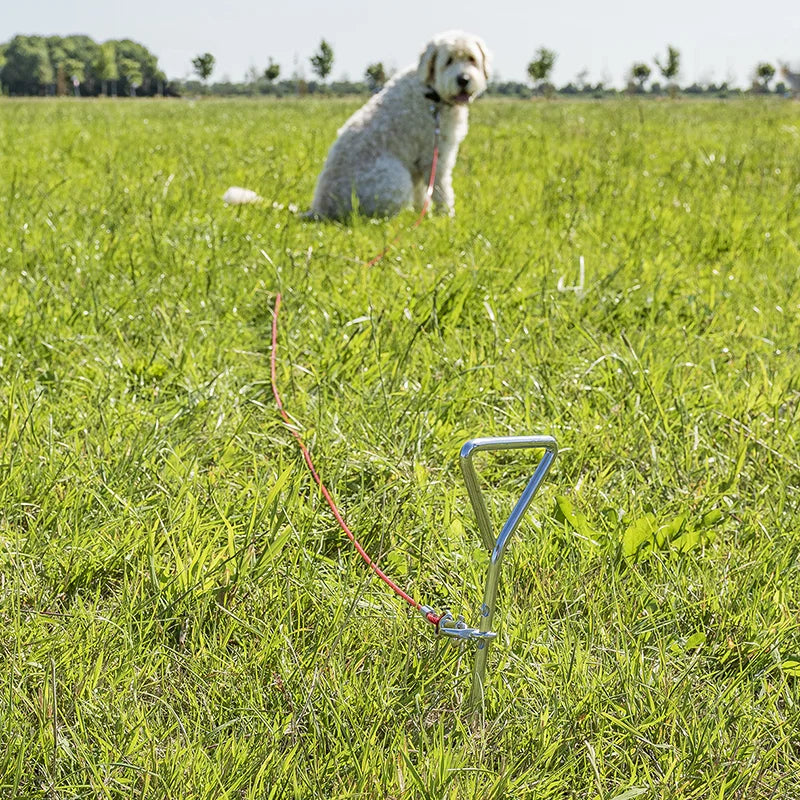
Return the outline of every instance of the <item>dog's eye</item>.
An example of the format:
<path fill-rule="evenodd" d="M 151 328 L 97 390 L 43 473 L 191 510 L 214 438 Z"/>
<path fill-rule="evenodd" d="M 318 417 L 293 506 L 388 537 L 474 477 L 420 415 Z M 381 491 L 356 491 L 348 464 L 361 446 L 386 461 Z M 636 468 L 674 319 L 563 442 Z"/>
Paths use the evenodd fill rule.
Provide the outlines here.
<path fill-rule="evenodd" d="M 452 56 L 449 56 L 446 62 L 446 66 L 448 66 L 452 65 L 453 61 L 454 61 Z"/>
<path fill-rule="evenodd" d="M 472 55 L 471 54 L 468 58 L 469 63 L 475 66 L 477 65 L 477 59 Z"/>

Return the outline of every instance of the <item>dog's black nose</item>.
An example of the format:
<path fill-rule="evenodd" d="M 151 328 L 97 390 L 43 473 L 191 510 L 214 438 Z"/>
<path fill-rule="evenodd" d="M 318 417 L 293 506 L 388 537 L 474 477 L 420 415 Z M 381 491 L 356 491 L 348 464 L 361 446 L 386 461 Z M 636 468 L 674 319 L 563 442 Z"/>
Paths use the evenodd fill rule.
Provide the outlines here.
<path fill-rule="evenodd" d="M 469 77 L 465 74 L 458 75 L 456 80 L 458 85 L 460 89 L 466 88 L 469 83 Z"/>

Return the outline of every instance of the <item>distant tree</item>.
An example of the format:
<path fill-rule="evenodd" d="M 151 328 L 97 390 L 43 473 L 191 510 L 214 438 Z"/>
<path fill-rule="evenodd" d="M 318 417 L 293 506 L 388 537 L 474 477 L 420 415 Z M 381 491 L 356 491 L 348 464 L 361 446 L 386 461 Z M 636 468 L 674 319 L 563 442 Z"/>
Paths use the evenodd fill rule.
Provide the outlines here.
<path fill-rule="evenodd" d="M 5 60 L 0 79 L 11 94 L 41 94 L 47 91 L 49 86 L 53 84 L 55 75 L 50 59 L 46 40 L 42 37 L 17 35 L 5 47 Z"/>
<path fill-rule="evenodd" d="M 192 59 L 192 65 L 195 72 L 204 84 L 206 84 L 208 79 L 212 73 L 215 65 L 215 58 L 211 53 L 207 52 Z"/>
<path fill-rule="evenodd" d="M 537 51 L 533 60 L 528 64 L 527 69 L 528 74 L 536 89 L 543 89 L 548 93 L 552 93 L 552 86 L 549 82 L 549 76 L 554 66 L 556 59 L 556 53 L 544 47 L 540 47 Z M 548 86 L 551 91 L 547 92 Z"/>
<path fill-rule="evenodd" d="M 64 64 L 64 69 L 67 79 L 71 78 L 70 71 L 66 65 L 71 62 L 80 63 L 82 67 L 79 84 L 83 87 L 82 91 L 89 94 L 94 93 L 96 84 L 99 88 L 99 80 L 94 68 L 99 56 L 100 46 L 86 35 L 74 35 L 61 38 L 60 46 L 65 55 Z"/>
<path fill-rule="evenodd" d="M 66 95 L 66 79 L 63 64 L 67 56 L 62 45 L 62 38 L 58 36 L 48 36 L 46 40 L 47 47 L 51 65 L 53 70 L 53 77 L 48 88 L 48 93 L 54 93 L 60 96 Z"/>
<path fill-rule="evenodd" d="M 83 62 L 76 58 L 70 57 L 66 57 L 63 63 L 64 74 L 69 81 L 73 88 L 73 92 L 76 97 L 79 96 L 79 85 L 85 81 L 85 68 Z"/>
<path fill-rule="evenodd" d="M 157 58 L 142 45 L 129 39 L 110 41 L 101 46 L 84 34 L 64 37 L 20 36 L 0 48 L 4 48 L 7 60 L 5 65 L 0 65 L 0 80 L 12 94 L 40 94 L 52 91 L 54 86 L 58 94 L 65 94 L 69 84 L 78 95 L 75 77 L 82 93 L 91 95 L 104 90 L 107 94 L 116 92 L 116 81 L 120 80 L 120 91 L 130 92 L 131 84 L 126 75 L 130 76 L 142 92 L 151 94 L 162 89 L 166 76 L 158 67 Z M 131 63 L 122 69 L 126 59 L 136 63 L 138 70 Z"/>
<path fill-rule="evenodd" d="M 268 65 L 264 71 L 264 77 L 270 85 L 279 77 L 280 73 L 280 66 L 270 57 Z"/>
<path fill-rule="evenodd" d="M 100 46 L 94 68 L 98 79 L 102 81 L 104 94 L 109 97 L 109 84 L 111 87 L 111 94 L 116 95 L 116 82 L 119 77 L 119 72 L 116 61 L 116 49 L 113 41 L 109 41 Z"/>
<path fill-rule="evenodd" d="M 765 93 L 769 91 L 769 84 L 774 77 L 776 72 L 775 66 L 767 62 L 762 62 L 757 65 L 755 72 L 755 77 L 758 82 L 760 82 L 757 86 L 758 90 Z"/>
<path fill-rule="evenodd" d="M 138 61 L 131 58 L 121 58 L 119 66 L 119 72 L 125 80 L 128 86 L 128 92 L 131 97 L 135 97 L 136 89 L 142 85 L 143 77 L 143 71 Z"/>
<path fill-rule="evenodd" d="M 371 91 L 375 91 L 383 87 L 387 79 L 386 71 L 382 62 L 377 62 L 369 65 L 366 69 L 365 76 L 370 87 Z"/>
<path fill-rule="evenodd" d="M 318 51 L 310 59 L 313 72 L 318 75 L 323 82 L 331 72 L 334 60 L 334 55 L 333 50 L 329 43 L 324 39 L 322 39 Z"/>
<path fill-rule="evenodd" d="M 35 74 L 36 80 L 47 88 L 52 87 L 55 81 L 55 72 L 51 63 L 47 59 L 42 59 L 39 64 Z"/>
<path fill-rule="evenodd" d="M 644 90 L 644 86 L 651 74 L 651 68 L 646 63 L 640 62 L 632 64 L 630 76 L 635 83 L 638 91 L 641 92 Z"/>
<path fill-rule="evenodd" d="M 157 57 L 151 53 L 143 45 L 129 39 L 115 41 L 116 56 L 118 65 L 123 77 L 123 89 L 130 94 L 131 85 L 122 68 L 123 58 L 136 62 L 139 67 L 139 75 L 134 70 L 131 74 L 137 84 L 134 88 L 146 94 L 153 94 L 159 90 L 166 78 L 164 74 L 158 67 Z"/>
<path fill-rule="evenodd" d="M 663 63 L 656 56 L 654 59 L 655 63 L 662 75 L 668 82 L 668 89 L 672 97 L 677 93 L 677 84 L 675 80 L 679 72 L 680 66 L 680 53 L 676 48 L 670 45 L 667 50 L 667 57 Z"/>

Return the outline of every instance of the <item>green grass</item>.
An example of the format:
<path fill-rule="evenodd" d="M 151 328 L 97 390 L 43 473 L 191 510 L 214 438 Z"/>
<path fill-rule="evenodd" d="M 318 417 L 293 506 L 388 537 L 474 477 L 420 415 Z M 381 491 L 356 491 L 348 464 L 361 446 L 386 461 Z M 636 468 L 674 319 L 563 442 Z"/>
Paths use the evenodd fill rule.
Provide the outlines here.
<path fill-rule="evenodd" d="M 337 225 L 305 223 L 292 212 L 306 207 L 327 148 L 355 102 L 81 102 L 53 100 L 0 103 L 0 776 L 0 795 L 15 798 L 584 798 L 588 800 L 797 798 L 800 764 L 800 105 L 788 102 L 480 102 L 455 172 L 457 218 L 429 218 L 372 271 L 362 265 L 415 217 Z M 386 569 L 424 603 L 477 620 L 486 563 L 457 464 L 459 446 L 475 435 L 553 433 L 562 452 L 505 561 L 483 714 L 466 714 L 472 655 L 434 640 L 430 629 L 373 579 L 337 529 L 275 409 L 269 385 L 270 324 L 275 292 L 283 292 L 278 373 L 284 399 L 351 525 Z M 531 472 L 531 459 L 517 455 L 480 461 L 492 513 L 502 522 Z M 220 195 L 233 183 L 253 188 L 270 201 L 262 207 L 225 208 Z M 576 284 L 581 255 L 587 267 L 583 292 L 558 289 Z"/>

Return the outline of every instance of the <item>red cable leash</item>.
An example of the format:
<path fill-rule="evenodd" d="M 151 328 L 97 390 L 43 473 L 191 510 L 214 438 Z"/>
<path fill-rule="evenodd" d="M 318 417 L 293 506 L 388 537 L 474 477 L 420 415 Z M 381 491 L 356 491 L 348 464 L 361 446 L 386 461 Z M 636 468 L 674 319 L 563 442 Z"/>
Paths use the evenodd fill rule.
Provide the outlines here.
<path fill-rule="evenodd" d="M 275 303 L 272 327 L 271 373 L 272 390 L 279 411 L 288 429 L 297 442 L 310 472 L 321 491 L 339 526 L 351 541 L 359 554 L 372 571 L 400 597 L 424 616 L 426 620 L 438 628 L 443 616 L 435 614 L 431 608 L 423 605 L 409 595 L 393 582 L 377 565 L 366 552 L 344 520 L 327 488 L 322 481 L 315 468 L 309 452 L 300 435 L 292 425 L 291 419 L 285 410 L 277 386 L 276 369 L 278 317 L 281 303 L 281 294 L 277 293 Z"/>

